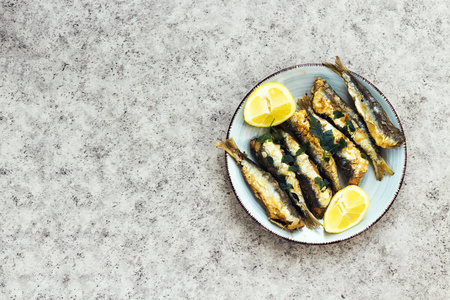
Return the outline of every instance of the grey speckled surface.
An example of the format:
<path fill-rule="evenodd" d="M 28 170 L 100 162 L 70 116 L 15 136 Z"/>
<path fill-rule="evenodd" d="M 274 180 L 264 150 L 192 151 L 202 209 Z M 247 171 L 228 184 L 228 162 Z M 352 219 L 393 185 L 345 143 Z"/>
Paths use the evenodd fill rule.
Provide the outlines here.
<path fill-rule="evenodd" d="M 84 1 L 2 1 L 0 5 L 0 181 L 1 195 L 0 224 L 0 298 L 23 299 L 138 299 L 167 298 L 276 299 L 298 298 L 311 299 L 442 299 L 450 297 L 449 144 L 450 32 L 448 1 L 376 1 L 377 5 L 358 0 L 334 5 L 329 1 Z M 296 64 L 329 60 L 339 54 L 351 68 L 377 85 L 393 104 L 402 121 L 408 144 L 408 164 L 404 184 L 394 205 L 374 227 L 351 240 L 327 246 L 308 246 L 284 241 L 263 230 L 244 211 L 232 193 L 226 174 L 223 152 L 213 146 L 213 142 L 224 138 L 234 110 L 250 88 L 274 71 Z"/>

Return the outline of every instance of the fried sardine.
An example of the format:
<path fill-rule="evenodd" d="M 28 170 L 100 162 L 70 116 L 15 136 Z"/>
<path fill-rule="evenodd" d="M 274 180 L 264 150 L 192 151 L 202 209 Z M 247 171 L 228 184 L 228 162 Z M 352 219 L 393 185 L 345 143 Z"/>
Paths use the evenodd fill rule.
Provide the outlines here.
<path fill-rule="evenodd" d="M 286 155 L 285 154 L 280 145 L 268 140 L 263 140 L 261 141 L 255 138 L 250 141 L 250 146 L 256 157 L 258 162 L 276 178 L 281 188 L 286 191 L 292 202 L 298 209 L 307 228 L 312 229 L 322 226 L 321 224 L 309 210 L 307 206 L 300 187 L 300 183 L 296 177 L 296 173 L 292 171 L 288 161 L 294 160 L 294 156 Z"/>
<path fill-rule="evenodd" d="M 240 151 L 232 138 L 231 138 L 222 142 L 216 142 L 215 145 L 222 148 L 224 150 L 235 160 L 240 167 L 245 180 L 253 191 L 256 197 L 262 201 L 267 211 L 269 220 L 283 228 L 290 230 L 292 230 L 304 227 L 304 223 L 299 214 L 293 206 L 285 192 L 281 189 L 278 183 L 272 175 L 264 170 L 249 159 Z"/>
<path fill-rule="evenodd" d="M 405 137 L 401 130 L 394 126 L 387 116 L 382 107 L 369 91 L 358 81 L 342 63 L 337 55 L 336 57 L 335 64 L 327 63 L 323 63 L 323 65 L 329 68 L 342 77 L 348 89 L 348 91 L 355 104 L 358 113 L 362 116 L 370 134 L 377 145 L 384 148 L 391 149 L 402 145 L 405 141 Z"/>

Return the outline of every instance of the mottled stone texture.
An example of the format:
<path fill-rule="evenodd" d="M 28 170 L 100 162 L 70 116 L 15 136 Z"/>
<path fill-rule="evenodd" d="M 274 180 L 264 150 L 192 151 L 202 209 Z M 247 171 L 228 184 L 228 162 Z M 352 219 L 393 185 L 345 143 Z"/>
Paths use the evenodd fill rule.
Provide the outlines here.
<path fill-rule="evenodd" d="M 198 298 L 236 299 L 444 299 L 450 297 L 449 181 L 450 49 L 449 1 L 435 1 L 285 1 L 137 1 L 4 1 L 0 2 L 0 299 L 154 299 Z M 259 81 L 277 70 L 297 64 L 330 60 L 338 54 L 349 67 L 377 85 L 389 99 L 401 118 L 407 138 L 408 164 L 404 185 L 390 210 L 373 228 L 348 241 L 326 246 L 309 246 L 287 242 L 263 230 L 244 211 L 232 193 L 226 174 L 223 151 L 214 147 L 212 142 L 224 138 L 231 118 L 242 97 Z"/>

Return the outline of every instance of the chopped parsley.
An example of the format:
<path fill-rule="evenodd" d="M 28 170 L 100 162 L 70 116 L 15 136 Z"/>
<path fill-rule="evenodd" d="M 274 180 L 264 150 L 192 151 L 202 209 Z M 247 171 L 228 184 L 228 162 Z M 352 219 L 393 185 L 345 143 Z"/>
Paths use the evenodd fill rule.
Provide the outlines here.
<path fill-rule="evenodd" d="M 257 141 L 259 144 L 263 144 L 265 142 L 272 142 L 279 143 L 282 138 L 280 135 L 272 131 L 271 127 L 269 130 L 259 137 L 258 137 Z"/>
<path fill-rule="evenodd" d="M 342 128 L 342 132 L 345 134 L 343 135 L 350 136 L 349 129 L 347 125 L 346 125 Z"/>
<path fill-rule="evenodd" d="M 344 117 L 344 115 L 341 111 L 337 110 L 333 112 L 333 119 L 338 119 L 342 117 Z"/>
<path fill-rule="evenodd" d="M 308 143 L 301 145 L 299 149 L 297 151 L 295 155 L 296 158 L 298 156 L 305 152 L 308 147 L 309 149 L 309 144 L 310 146 L 309 141 Z"/>
<path fill-rule="evenodd" d="M 290 184 L 286 182 L 286 180 L 285 176 L 281 175 L 279 175 L 278 177 L 277 175 L 277 180 L 281 189 L 283 190 L 287 190 L 292 188 L 294 187 Z"/>
<path fill-rule="evenodd" d="M 314 180 L 316 184 L 318 184 L 320 188 L 320 191 L 323 191 L 330 182 L 326 179 L 322 179 L 321 177 L 316 177 Z"/>
<path fill-rule="evenodd" d="M 345 121 L 346 125 L 342 128 L 342 132 L 347 136 L 350 136 L 350 132 L 354 132 L 356 130 L 353 123 L 350 119 L 345 119 Z"/>
<path fill-rule="evenodd" d="M 310 121 L 310 132 L 319 139 L 321 147 L 325 150 L 324 157 L 324 161 L 329 162 L 331 156 L 335 154 L 347 146 L 347 142 L 342 137 L 336 145 L 335 143 L 333 134 L 331 130 L 324 131 L 320 122 L 313 116 L 311 116 Z"/>
<path fill-rule="evenodd" d="M 361 152 L 362 159 L 363 158 L 367 160 L 369 160 L 369 157 L 363 152 Z"/>
<path fill-rule="evenodd" d="M 338 143 L 339 144 L 332 144 L 334 145 L 326 150 L 333 155 L 343 149 L 347 146 L 347 143 L 343 137 L 341 137 L 341 138 Z"/>
<path fill-rule="evenodd" d="M 281 161 L 284 163 L 289 163 L 287 164 L 294 162 L 295 160 L 296 159 L 292 156 L 287 154 L 285 156 L 284 154 Z"/>
<path fill-rule="evenodd" d="M 295 165 L 291 165 L 293 166 L 289 166 L 288 170 L 293 172 L 297 172 L 299 169 L 299 167 Z"/>
<path fill-rule="evenodd" d="M 348 119 L 346 119 L 346 123 L 350 131 L 353 132 L 356 130 L 354 126 L 352 121 Z"/>

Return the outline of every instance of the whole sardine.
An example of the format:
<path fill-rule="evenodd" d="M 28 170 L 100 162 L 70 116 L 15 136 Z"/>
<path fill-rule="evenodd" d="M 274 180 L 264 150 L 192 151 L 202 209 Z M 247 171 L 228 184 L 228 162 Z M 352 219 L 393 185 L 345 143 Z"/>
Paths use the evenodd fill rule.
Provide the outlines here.
<path fill-rule="evenodd" d="M 296 177 L 296 174 L 290 170 L 290 165 L 285 161 L 294 157 L 290 156 L 286 156 L 280 146 L 280 145 L 268 140 L 259 141 L 255 138 L 250 141 L 250 146 L 256 157 L 258 162 L 270 172 L 275 177 L 276 177 L 281 188 L 286 191 L 295 206 L 297 207 L 304 222 L 309 229 L 313 229 L 321 226 L 321 224 L 309 210 L 305 202 L 299 182 Z"/>
<path fill-rule="evenodd" d="M 335 157 L 336 161 L 342 169 L 347 179 L 349 185 L 359 185 L 364 175 L 368 169 L 368 160 L 363 158 L 360 151 L 352 141 L 351 141 L 342 133 L 327 121 L 316 114 L 312 108 L 311 100 L 310 97 L 305 95 L 300 99 L 298 101 L 299 106 L 310 114 L 311 124 L 312 128 L 315 122 L 320 122 L 315 126 L 321 127 L 317 130 L 321 131 L 323 138 L 327 138 L 329 142 L 333 143 L 335 145 L 328 145 L 332 148 L 335 148 L 336 150 L 331 149 L 327 150 Z M 321 140 L 321 145 L 325 146 L 324 144 L 324 140 Z M 327 134 L 331 132 L 332 136 Z"/>
<path fill-rule="evenodd" d="M 283 228 L 290 230 L 292 230 L 304 227 L 304 223 L 298 213 L 293 206 L 285 192 L 280 187 L 278 183 L 272 175 L 261 168 L 249 159 L 240 151 L 232 138 L 231 138 L 221 142 L 216 142 L 215 145 L 226 151 L 230 156 L 234 158 L 237 163 L 240 167 L 243 175 L 246 181 L 253 191 L 256 197 L 262 201 L 267 211 L 269 220 Z"/>
<path fill-rule="evenodd" d="M 294 115 L 282 124 L 283 128 L 289 129 L 300 141 L 303 145 L 309 143 L 307 151 L 309 155 L 325 176 L 331 183 L 333 191 L 336 192 L 342 189 L 340 182 L 335 160 L 331 157 L 326 158 L 326 154 L 324 150 L 321 146 L 318 138 L 311 134 L 310 129 L 310 122 L 308 114 L 305 110 L 299 110 L 294 113 Z"/>
<path fill-rule="evenodd" d="M 323 63 L 323 65 L 329 68 L 342 77 L 348 89 L 348 91 L 355 104 L 355 106 L 358 112 L 363 118 L 370 134 L 377 145 L 384 148 L 391 149 L 402 145 L 405 141 L 405 137 L 401 130 L 394 126 L 389 119 L 382 107 L 369 91 L 361 84 L 354 77 L 346 67 L 342 63 L 337 55 L 336 57 L 335 64 L 327 63 Z"/>
<path fill-rule="evenodd" d="M 282 143 L 288 153 L 295 157 L 294 165 L 297 169 L 296 173 L 299 180 L 301 189 L 309 207 L 311 212 L 318 218 L 322 218 L 331 199 L 332 193 L 329 187 L 324 184 L 325 180 L 321 176 L 316 166 L 305 152 L 307 145 L 300 146 L 300 144 L 288 133 L 280 128 L 274 129 L 277 134 L 281 136 L 283 142 Z"/>
<path fill-rule="evenodd" d="M 342 132 L 352 139 L 356 144 L 362 148 L 372 161 L 374 168 L 377 181 L 380 180 L 386 175 L 393 175 L 394 173 L 385 161 L 372 141 L 365 125 L 360 116 L 346 103 L 339 96 L 325 80 L 321 78 L 316 78 L 313 90 L 313 97 L 312 104 L 314 111 L 320 115 L 324 115 Z"/>

